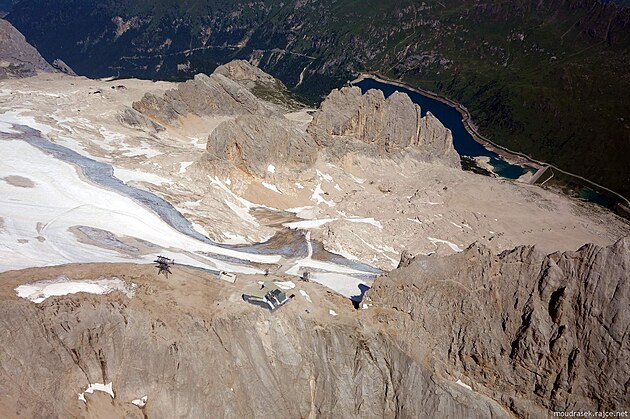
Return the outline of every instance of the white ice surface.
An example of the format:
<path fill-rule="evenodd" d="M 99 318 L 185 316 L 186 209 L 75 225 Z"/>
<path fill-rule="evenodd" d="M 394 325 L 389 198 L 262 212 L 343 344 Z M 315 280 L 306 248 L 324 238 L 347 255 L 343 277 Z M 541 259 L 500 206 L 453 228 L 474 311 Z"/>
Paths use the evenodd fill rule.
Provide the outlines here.
<path fill-rule="evenodd" d="M 114 167 L 114 176 L 119 179 L 125 183 L 132 181 L 141 182 L 145 182 L 150 183 L 156 185 L 167 184 L 171 185 L 173 182 L 161 176 L 154 174 L 144 172 L 137 170 L 131 170 L 118 167 Z"/>
<path fill-rule="evenodd" d="M 277 194 L 282 194 L 282 192 L 280 192 L 276 186 L 277 185 L 270 184 L 266 182 L 262 182 L 262 185 L 266 188 L 273 191 L 274 192 L 279 193 Z"/>
<path fill-rule="evenodd" d="M 330 309 L 329 310 L 329 314 L 333 316 L 337 316 L 338 315 L 334 310 Z"/>
<path fill-rule="evenodd" d="M 140 408 L 143 408 L 146 404 L 148 400 L 148 396 L 146 395 L 138 399 L 133 400 L 130 402 Z"/>
<path fill-rule="evenodd" d="M 87 402 L 84 395 L 85 393 L 92 394 L 96 391 L 104 392 L 108 394 L 113 398 L 115 398 L 112 387 L 112 383 L 111 381 L 108 385 L 98 383 L 90 384 L 84 392 L 78 394 L 78 398 L 82 401 Z"/>
<path fill-rule="evenodd" d="M 273 164 L 269 164 L 267 170 L 267 171 L 271 173 L 275 173 L 276 169 L 274 165 Z"/>
<path fill-rule="evenodd" d="M 24 109 L 16 109 L 0 114 L 0 132 L 9 133 L 14 133 L 19 132 L 11 128 L 12 124 L 21 125 L 25 125 L 40 131 L 42 134 L 46 135 L 52 132 L 52 128 L 48 125 L 36 122 L 32 116 L 26 116 L 22 113 L 29 111 Z"/>
<path fill-rule="evenodd" d="M 36 185 L 32 188 L 21 188 L 0 181 L 0 216 L 5 224 L 0 233 L 0 271 L 36 266 L 45 266 L 76 262 L 129 262 L 130 257 L 110 249 L 80 243 L 68 229 L 75 226 L 87 226 L 112 232 L 117 235 L 135 237 L 155 244 L 163 249 L 184 249 L 188 252 L 209 252 L 262 263 L 276 263 L 282 258 L 278 255 L 261 255 L 249 254 L 204 243 L 176 231 L 151 211 L 130 198 L 84 181 L 73 166 L 44 153 L 21 140 L 1 140 L 0 145 L 0 177 L 15 175 L 31 179 Z M 209 257 L 198 256 L 194 266 L 207 267 L 217 267 L 225 264 Z M 150 256 L 138 258 L 151 263 Z"/>
<path fill-rule="evenodd" d="M 303 290 L 299 290 L 300 294 L 304 297 L 304 299 L 310 303 L 312 303 L 312 301 L 309 295 L 306 291 Z"/>
<path fill-rule="evenodd" d="M 355 278 L 350 274 L 360 274 L 365 272 L 351 268 L 334 264 L 333 263 L 316 260 L 312 258 L 313 252 L 312 244 L 310 240 L 310 232 L 307 232 L 306 238 L 308 246 L 308 255 L 304 258 L 296 261 L 286 272 L 288 275 L 300 276 L 301 270 L 305 269 L 309 270 L 314 269 L 317 271 L 310 271 L 310 280 L 314 281 L 331 289 L 348 298 L 361 294 L 361 290 L 360 286 L 368 286 L 365 281 Z"/>
<path fill-rule="evenodd" d="M 180 167 L 178 173 L 179 174 L 184 174 L 189 166 L 193 164 L 193 162 L 181 162 L 179 163 Z"/>
<path fill-rule="evenodd" d="M 80 293 L 101 294 L 107 294 L 114 291 L 119 291 L 127 295 L 127 297 L 132 298 L 135 292 L 135 284 L 128 284 L 118 278 L 106 278 L 94 280 L 74 280 L 62 277 L 52 280 L 45 280 L 33 282 L 21 285 L 15 288 L 16 294 L 21 298 L 27 299 L 38 304 L 44 301 L 49 297 Z"/>
<path fill-rule="evenodd" d="M 293 281 L 277 281 L 273 283 L 279 288 L 285 290 L 287 290 L 294 289 L 296 285 L 295 284 Z"/>
<path fill-rule="evenodd" d="M 453 243 L 449 241 L 438 239 L 431 237 L 427 237 L 427 238 L 433 245 L 437 246 L 438 243 L 440 243 L 448 245 L 453 251 L 457 252 L 461 252 L 464 250 L 460 248 L 460 247 Z"/>
<path fill-rule="evenodd" d="M 460 385 L 460 386 L 465 388 L 471 391 L 472 391 L 472 387 L 464 383 L 459 379 L 456 382 L 456 384 Z"/>

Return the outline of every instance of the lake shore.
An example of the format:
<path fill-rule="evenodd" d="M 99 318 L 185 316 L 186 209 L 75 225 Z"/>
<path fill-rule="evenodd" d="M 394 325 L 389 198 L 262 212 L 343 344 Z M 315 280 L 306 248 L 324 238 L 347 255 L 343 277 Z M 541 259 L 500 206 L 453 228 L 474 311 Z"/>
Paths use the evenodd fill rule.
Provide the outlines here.
<path fill-rule="evenodd" d="M 538 170 L 544 167 L 549 167 L 563 174 L 582 182 L 584 185 L 606 193 L 614 197 L 624 203 L 624 209 L 630 207 L 630 200 L 613 190 L 592 181 L 584 177 L 561 169 L 554 165 L 533 158 L 523 153 L 511 150 L 492 141 L 481 135 L 472 121 L 472 116 L 465 106 L 451 99 L 421 88 L 413 87 L 400 81 L 389 79 L 377 73 L 361 73 L 353 80 L 348 82 L 351 86 L 367 79 L 372 79 L 378 82 L 397 86 L 425 96 L 450 106 L 458 111 L 462 117 L 462 122 L 466 130 L 472 137 L 477 142 L 490 151 L 495 153 L 508 162 L 512 164 L 525 165 L 533 167 Z M 622 212 L 627 215 L 627 209 Z"/>
<path fill-rule="evenodd" d="M 407 89 L 423 95 L 443 103 L 457 110 L 462 117 L 462 122 L 465 128 L 475 141 L 482 145 L 489 150 L 497 154 L 509 163 L 513 164 L 530 166 L 538 170 L 548 164 L 535 160 L 525 154 L 511 150 L 495 143 L 481 135 L 472 121 L 472 117 L 466 107 L 459 103 L 453 100 L 435 93 L 421 88 L 413 87 L 402 82 L 386 78 L 376 73 L 361 73 L 357 78 L 349 82 L 352 86 L 366 79 L 372 79 L 382 83 L 386 83 Z"/>

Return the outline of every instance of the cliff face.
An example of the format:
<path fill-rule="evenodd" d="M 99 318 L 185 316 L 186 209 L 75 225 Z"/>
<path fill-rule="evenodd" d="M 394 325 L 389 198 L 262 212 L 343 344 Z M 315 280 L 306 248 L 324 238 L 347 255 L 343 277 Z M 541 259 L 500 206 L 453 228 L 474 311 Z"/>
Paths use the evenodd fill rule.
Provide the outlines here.
<path fill-rule="evenodd" d="M 454 150 L 451 132 L 447 129 L 430 113 L 422 119 L 420 107 L 414 104 L 407 95 L 397 92 L 386 99 L 381 91 L 371 90 L 362 96 L 360 89 L 356 87 L 334 90 L 322 104 L 308 130 L 323 142 L 335 147 L 347 148 L 352 147 L 347 141 L 359 141 L 363 147 L 378 155 L 391 154 L 405 150 L 411 151 L 424 160 L 439 160 L 450 166 L 459 167 L 459 156 Z"/>
<path fill-rule="evenodd" d="M 247 89 L 235 81 L 221 74 L 214 74 L 210 76 L 199 74 L 192 79 L 178 85 L 177 89 L 169 90 L 161 97 L 148 93 L 139 101 L 133 103 L 132 108 L 162 124 L 180 126 L 179 119 L 191 114 L 199 116 L 218 115 L 235 116 L 245 114 L 271 115 L 271 111 Z"/>
<path fill-rule="evenodd" d="M 628 405 L 627 378 L 630 373 L 630 345 L 627 336 L 630 325 L 630 316 L 627 309 L 630 298 L 630 239 L 626 238 L 609 247 L 586 245 L 577 251 L 544 255 L 533 247 L 519 247 L 496 256 L 483 247 L 473 246 L 462 253 L 446 258 L 419 257 L 379 280 L 366 296 L 376 305 L 405 315 L 404 326 L 397 325 L 407 341 L 421 341 L 434 356 L 448 365 L 447 369 L 458 371 L 485 388 L 485 394 L 502 402 L 521 416 L 531 412 L 531 402 L 551 411 L 584 410 L 616 410 Z"/>
<path fill-rule="evenodd" d="M 329 295 L 311 284 L 305 284 L 315 306 L 298 297 L 273 314 L 242 302 L 233 286 L 220 284 L 213 278 L 186 279 L 185 286 L 178 275 L 181 269 L 168 281 L 155 280 L 154 275 L 132 277 L 139 285 L 136 296 L 130 300 L 121 295 L 101 296 L 80 295 L 48 300 L 39 306 L 27 301 L 11 298 L 0 303 L 0 330 L 6 339 L 0 350 L 0 389 L 5 403 L 15 402 L 15 406 L 3 410 L 31 417 L 95 417 L 106 412 L 114 416 L 160 418 L 183 417 L 268 417 L 281 418 L 314 417 L 418 417 L 437 412 L 468 417 L 507 417 L 505 410 L 497 403 L 440 378 L 415 354 L 406 353 L 388 336 L 368 327 L 353 315 L 349 303 Z M 84 391 L 88 383 L 113 383 L 114 399 L 104 393 L 86 394 L 87 404 L 77 399 L 77 393 Z M 148 405 L 141 410 L 129 402 L 148 395 Z M 336 317 L 327 314 L 327 304 L 341 314 Z M 126 268 L 125 280 L 130 280 L 135 269 Z"/>
<path fill-rule="evenodd" d="M 28 43 L 23 35 L 6 20 L 0 19 L 0 79 L 8 77 L 27 77 L 35 75 L 38 71 L 49 72 L 53 72 L 54 68 L 47 62 L 42 57 L 37 50 Z"/>
<path fill-rule="evenodd" d="M 207 147 L 209 160 L 215 165 L 227 168 L 233 167 L 247 174 L 262 178 L 268 176 L 267 168 L 270 164 L 280 168 L 303 170 L 313 165 L 321 151 L 328 150 L 328 157 L 340 158 L 350 153 L 361 153 L 372 157 L 389 158 L 408 152 L 420 161 L 436 161 L 451 167 L 460 167 L 459 158 L 453 147 L 452 134 L 430 113 L 423 118 L 420 109 L 407 95 L 397 93 L 385 99 L 381 91 L 372 90 L 363 96 L 359 88 L 346 88 L 332 92 L 315 113 L 311 122 L 291 120 L 283 115 L 290 110 L 294 110 L 296 103 L 282 83 L 246 61 L 236 60 L 220 67 L 210 76 L 201 74 L 160 96 L 148 93 L 139 101 L 133 103 L 133 109 L 159 124 L 179 126 L 188 115 L 228 117 L 208 137 Z M 124 118 L 137 120 L 128 112 Z"/>
<path fill-rule="evenodd" d="M 249 175 L 264 178 L 269 175 L 269 164 L 283 171 L 300 170 L 310 167 L 317 160 L 318 148 L 314 140 L 308 135 L 292 126 L 285 118 L 267 118 L 257 115 L 244 115 L 233 120 L 227 121 L 218 126 L 209 137 L 207 143 L 208 157 L 213 164 L 232 166 Z"/>
<path fill-rule="evenodd" d="M 520 247 L 497 256 L 476 245 L 455 256 L 407 258 L 402 267 L 379 279 L 366 295 L 364 310 L 354 311 L 346 301 L 309 282 L 297 285 L 312 296 L 312 304 L 298 297 L 273 314 L 239 301 L 239 283 L 231 286 L 180 267 L 168 281 L 155 278 L 150 268 L 101 266 L 93 271 L 110 273 L 139 285 L 132 299 L 116 293 L 106 296 L 79 295 L 50 299 L 39 305 L 5 294 L 0 301 L 0 331 L 6 339 L 0 349 L 0 389 L 5 410 L 33 417 L 96 417 L 106 411 L 128 417 L 224 416 L 229 417 L 416 417 L 440 415 L 451 417 L 540 417 L 551 411 L 582 410 L 619 410 L 628 405 L 627 379 L 629 371 L 628 317 L 630 241 L 626 239 L 606 248 L 588 245 L 575 252 L 545 255 L 530 247 Z M 87 404 L 76 398 L 88 383 L 113 383 L 114 399 L 102 393 L 86 394 Z M 54 271 L 87 275 L 90 266 L 70 267 L 49 268 Z M 140 410 L 129 402 L 148 394 L 148 404 Z M 3 273 L 4 291 L 15 278 Z M 36 271 L 19 274 L 23 281 L 37 275 Z M 327 315 L 328 308 L 338 311 L 338 316 Z"/>

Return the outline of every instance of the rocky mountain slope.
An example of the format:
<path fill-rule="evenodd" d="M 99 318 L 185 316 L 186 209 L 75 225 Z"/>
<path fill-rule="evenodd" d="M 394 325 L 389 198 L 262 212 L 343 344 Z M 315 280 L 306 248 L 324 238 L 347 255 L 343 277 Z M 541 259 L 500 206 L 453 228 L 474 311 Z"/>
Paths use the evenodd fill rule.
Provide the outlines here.
<path fill-rule="evenodd" d="M 374 90 L 363 96 L 357 87 L 334 90 L 313 114 L 313 119 L 304 130 L 300 121 L 292 121 L 284 116 L 296 102 L 276 102 L 274 98 L 261 93 L 262 87 L 269 91 L 276 89 L 281 93 L 285 89 L 283 85 L 247 62 L 238 60 L 221 66 L 210 76 L 201 74 L 158 97 L 149 93 L 133 105 L 134 109 L 155 122 L 177 127 L 190 115 L 198 117 L 217 115 L 232 118 L 220 124 L 208 138 L 207 147 L 212 166 L 233 165 L 248 175 L 266 179 L 269 166 L 300 171 L 313 166 L 320 149 L 338 160 L 353 152 L 376 157 L 399 157 L 403 152 L 412 153 L 416 160 L 437 161 L 453 167 L 460 167 L 459 155 L 455 152 L 451 133 L 430 113 L 422 118 L 420 107 L 414 104 L 407 95 L 400 93 L 385 99 L 381 92 Z"/>
<path fill-rule="evenodd" d="M 179 267 L 169 281 L 153 275 L 151 268 L 128 265 L 78 265 L 0 274 L 0 331 L 9 338 L 0 348 L 1 408 L 8 416 L 99 417 L 106 415 L 145 418 L 214 415 L 228 417 L 417 417 L 438 414 L 450 417 L 539 417 L 555 410 L 621 411 L 629 403 L 625 382 L 629 373 L 627 331 L 630 322 L 627 313 L 630 246 L 627 239 L 609 247 L 585 246 L 579 251 L 546 255 L 531 247 L 521 247 L 496 255 L 479 244 L 450 257 L 418 257 L 377 280 L 359 311 L 314 283 L 299 283 L 298 288 L 310 298 L 297 297 L 273 315 L 239 300 L 244 285 L 260 278 L 243 276 L 237 285 L 218 282 L 215 277 Z M 132 298 L 117 292 L 99 297 L 86 294 L 49 298 L 39 304 L 16 297 L 13 288 L 28 281 L 57 277 L 62 274 L 78 279 L 112 275 L 136 286 Z M 112 383 L 112 396 L 102 392 L 84 393 L 89 384 Z M 131 402 L 146 396 L 146 405 L 135 407 Z"/>
<path fill-rule="evenodd" d="M 483 246 L 473 245 L 464 252 L 441 260 L 420 256 L 376 282 L 367 295 L 367 300 L 405 317 L 404 325 L 397 330 L 411 342 L 424 342 L 429 352 L 445 362 L 447 371 L 458 371 L 486 389 L 493 389 L 488 395 L 496 400 L 500 399 L 521 417 L 531 413 L 530 400 L 551 411 L 592 410 L 618 410 L 630 402 L 626 388 L 629 369 L 627 332 L 630 321 L 627 311 L 630 296 L 628 287 L 630 242 L 627 238 L 605 248 L 586 244 L 577 251 L 546 255 L 534 247 L 522 246 L 496 255 Z"/>
<path fill-rule="evenodd" d="M 630 35 L 630 9 L 620 7 L 621 2 L 590 0 L 480 2 L 459 0 L 428 1 L 420 4 L 409 0 L 390 2 L 371 0 L 360 6 L 349 0 L 335 2 L 303 1 L 174 1 L 170 0 L 125 2 L 64 0 L 60 1 L 21 0 L 8 17 L 49 60 L 61 57 L 83 74 L 98 77 L 114 75 L 180 80 L 201 72 L 209 73 L 216 67 L 235 58 L 247 58 L 282 80 L 287 85 L 316 101 L 360 72 L 371 71 L 437 92 L 465 104 L 482 133 L 498 143 L 582 175 L 628 196 L 630 181 L 626 158 L 630 132 L 627 113 L 630 82 L 627 75 Z"/>
<path fill-rule="evenodd" d="M 35 75 L 38 71 L 47 72 L 51 72 L 55 69 L 40 55 L 38 51 L 27 42 L 23 35 L 6 20 L 0 18 L 0 78 L 15 77 L 26 77 Z"/>
<path fill-rule="evenodd" d="M 386 99 L 375 90 L 362 95 L 355 87 L 333 91 L 317 110 L 301 107 L 281 83 L 242 60 L 219 67 L 216 72 L 180 84 L 134 80 L 96 80 L 49 73 L 0 81 L 0 304 L 0 412 L 3 417 L 126 417 L 130 418 L 219 417 L 540 417 L 555 411 L 615 411 L 628 406 L 628 362 L 630 225 L 608 211 L 526 183 L 486 177 L 461 170 L 448 129 L 401 94 Z M 244 302 L 241 294 L 272 280 L 291 297 L 287 305 L 272 313 Z M 177 260 L 169 277 L 157 276 L 151 263 L 158 253 Z M 234 284 L 219 280 L 221 270 L 238 274 Z M 298 280 L 307 271 L 311 281 Z"/>

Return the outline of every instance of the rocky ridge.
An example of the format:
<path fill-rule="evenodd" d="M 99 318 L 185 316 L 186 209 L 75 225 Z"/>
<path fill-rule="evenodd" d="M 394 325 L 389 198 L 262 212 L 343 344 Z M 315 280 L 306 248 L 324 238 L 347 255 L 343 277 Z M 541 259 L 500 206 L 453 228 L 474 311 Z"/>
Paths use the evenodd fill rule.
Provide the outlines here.
<path fill-rule="evenodd" d="M 210 76 L 203 74 L 198 74 L 193 79 L 180 84 L 177 88 L 168 91 L 161 97 L 148 93 L 139 101 L 133 103 L 133 109 L 155 120 L 159 123 L 167 125 L 180 126 L 179 118 L 184 118 L 188 115 L 204 116 L 215 114 L 234 116 L 245 114 L 258 114 L 268 116 L 273 112 L 265 103 L 257 99 L 255 95 L 238 83 L 221 74 L 217 73 Z"/>
<path fill-rule="evenodd" d="M 630 373 L 630 345 L 627 338 L 630 322 L 627 310 L 630 297 L 630 238 L 625 238 L 608 247 L 586 245 L 574 252 L 545 254 L 530 246 L 523 246 L 495 255 L 486 246 L 472 245 L 465 252 L 445 258 L 419 256 L 411 260 L 407 256 L 401 266 L 376 282 L 365 298 L 388 313 L 383 319 L 403 318 L 395 327 L 404 342 L 420 342 L 435 359 L 440 359 L 448 374 L 461 374 L 474 383 L 473 389 L 501 402 L 520 417 L 537 416 L 536 410 L 567 411 L 621 410 L 630 404 L 626 380 Z"/>
<path fill-rule="evenodd" d="M 208 138 L 207 147 L 211 163 L 221 166 L 226 162 L 248 175 L 264 178 L 269 175 L 267 168 L 270 164 L 300 170 L 312 166 L 319 152 L 325 150 L 328 156 L 338 160 L 349 154 L 358 153 L 376 157 L 395 157 L 407 152 L 422 161 L 437 161 L 451 167 L 460 167 L 459 156 L 454 150 L 451 133 L 430 113 L 422 118 L 420 108 L 406 95 L 397 93 L 386 99 L 380 91 L 373 90 L 363 96 L 357 87 L 334 90 L 324 101 L 308 125 L 287 120 L 277 102 L 278 94 L 284 94 L 280 82 L 245 61 L 235 61 L 218 68 L 211 76 L 201 74 L 159 97 L 147 92 L 142 100 L 134 103 L 132 108 L 159 123 L 177 126 L 190 114 L 201 116 L 211 114 L 237 118 L 223 122 Z M 268 92 L 277 92 L 266 96 L 256 96 L 253 92 L 260 93 L 263 88 Z"/>
<path fill-rule="evenodd" d="M 37 50 L 28 43 L 23 35 L 6 20 L 0 18 L 0 79 L 10 77 L 27 77 L 35 75 L 38 71 L 47 72 L 54 72 L 55 70 L 39 53 Z"/>
<path fill-rule="evenodd" d="M 539 417 L 553 410 L 620 410 L 629 403 L 625 382 L 629 373 L 627 332 L 630 320 L 627 314 L 630 243 L 627 238 L 609 247 L 588 245 L 577 251 L 545 255 L 530 247 L 521 247 L 496 255 L 476 244 L 460 254 L 447 257 L 417 257 L 377 280 L 364 301 L 364 310 L 354 311 L 347 302 L 312 283 L 302 283 L 297 287 L 309 293 L 314 305 L 298 297 L 273 315 L 238 301 L 241 285 L 223 284 L 181 267 L 168 282 L 152 275 L 149 267 L 79 265 L 1 274 L 3 291 L 0 303 L 0 329 L 10 344 L 0 348 L 3 405 L 6 412 L 36 416 L 95 417 L 106 410 L 131 417 L 203 416 L 209 414 L 227 417 L 416 417 L 439 414 L 454 417 Z M 96 271 L 139 284 L 132 299 L 122 295 L 53 297 L 38 305 L 13 296 L 11 288 L 22 281 L 68 273 L 84 278 Z M 104 394 L 85 395 L 85 404 L 75 395 L 90 383 L 113 382 L 114 399 Z M 148 404 L 140 410 L 129 401 L 148 394 Z M 325 312 L 332 309 L 340 315 L 330 316 Z"/>
<path fill-rule="evenodd" d="M 368 150 L 371 155 L 391 155 L 404 150 L 410 151 L 421 160 L 427 161 L 436 160 L 453 167 L 460 167 L 459 156 L 454 149 L 451 132 L 436 118 L 429 112 L 423 119 L 420 107 L 412 102 L 408 95 L 397 92 L 386 99 L 380 90 L 371 90 L 363 95 L 358 87 L 345 87 L 339 90 L 333 90 L 321 105 L 308 129 L 320 142 L 337 150 L 351 150 L 355 147 L 348 140 L 358 141 L 360 145 L 358 149 Z"/>

